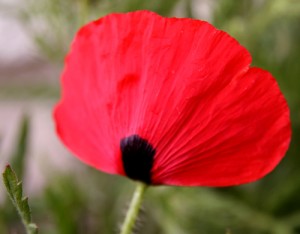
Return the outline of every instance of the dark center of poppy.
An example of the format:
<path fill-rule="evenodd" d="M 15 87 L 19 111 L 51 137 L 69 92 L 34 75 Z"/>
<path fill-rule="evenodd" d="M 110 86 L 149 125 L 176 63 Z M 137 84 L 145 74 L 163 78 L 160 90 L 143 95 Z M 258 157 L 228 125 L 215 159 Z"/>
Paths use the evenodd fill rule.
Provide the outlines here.
<path fill-rule="evenodd" d="M 153 164 L 156 151 L 150 143 L 146 140 L 137 135 L 134 135 L 124 138 L 120 141 L 120 147 L 122 154 L 122 158 L 124 170 L 127 176 L 132 179 L 141 181 L 147 184 L 151 184 L 151 171 Z"/>

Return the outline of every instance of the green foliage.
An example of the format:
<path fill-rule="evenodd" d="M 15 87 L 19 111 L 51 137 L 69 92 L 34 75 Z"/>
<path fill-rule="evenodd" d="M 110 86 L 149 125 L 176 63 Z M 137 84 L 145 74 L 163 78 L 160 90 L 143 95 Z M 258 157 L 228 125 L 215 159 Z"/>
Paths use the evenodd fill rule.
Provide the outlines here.
<path fill-rule="evenodd" d="M 295 233 L 299 233 L 300 225 L 295 221 L 295 217 L 300 217 L 300 202 L 299 198 L 300 186 L 299 156 L 300 152 L 299 138 L 300 134 L 299 108 L 300 102 L 300 69 L 299 65 L 300 57 L 299 50 L 300 52 L 300 2 L 291 0 L 284 1 L 280 0 L 268 1 L 243 1 L 223 0 L 217 7 L 214 20 L 214 24 L 220 28 L 227 31 L 236 37 L 251 52 L 253 59 L 253 64 L 270 71 L 274 76 L 278 82 L 289 104 L 291 114 L 293 133 L 291 145 L 286 157 L 273 173 L 256 184 L 255 188 L 252 189 L 250 198 L 247 190 L 239 189 L 239 199 L 254 207 L 259 205 L 259 209 L 267 213 L 284 220 L 292 226 Z M 263 197 L 265 202 L 260 202 Z M 231 194 L 231 189 L 227 191 Z"/>
<path fill-rule="evenodd" d="M 22 187 L 21 183 L 17 184 L 17 179 L 15 173 L 20 177 L 23 177 L 25 164 L 25 159 L 28 146 L 28 139 L 30 130 L 29 117 L 24 116 L 21 121 L 19 130 L 15 144 L 15 149 L 10 158 L 11 160 L 11 165 L 15 168 L 15 172 L 8 168 L 5 175 L 9 176 L 4 181 L 10 189 L 8 194 L 12 200 L 11 194 L 13 188 L 17 188 L 19 198 L 22 194 Z M 18 217 L 14 216 L 15 212 L 7 202 L 0 206 L 0 233 L 9 232 L 5 229 L 10 229 L 10 226 L 15 226 L 18 231 L 19 227 L 15 224 L 18 221 Z M 23 202 L 20 199 L 20 204 L 22 207 L 22 203 L 26 207 L 26 203 L 25 199 Z M 29 220 L 28 213 L 23 213 L 27 215 L 25 220 Z M 5 223 L 7 227 L 3 227 L 1 223 Z M 10 186 L 10 182 L 13 184 Z"/>
<path fill-rule="evenodd" d="M 149 234 L 215 234 L 220 233 L 243 234 L 300 234 L 300 157 L 300 110 L 300 65 L 300 4 L 298 0 L 262 0 L 258 1 L 240 0 L 215 0 L 212 20 L 214 25 L 234 36 L 252 53 L 253 65 L 258 66 L 270 71 L 279 83 L 280 87 L 289 103 L 293 127 L 293 137 L 288 154 L 276 170 L 262 180 L 248 185 L 220 189 L 161 187 L 150 188 L 147 192 L 143 210 L 138 223 L 138 233 Z M 71 175 L 55 173 L 57 175 L 49 181 L 44 190 L 31 199 L 39 226 L 43 227 L 43 233 L 48 234 L 58 233 L 65 234 L 88 233 L 117 233 L 118 226 L 123 218 L 133 190 L 133 183 L 124 178 L 104 174 L 83 165 Z M 111 12 L 121 12 L 142 9 L 154 10 L 163 15 L 170 15 L 179 1 L 121 0 L 83 0 L 73 1 L 49 0 L 37 1 L 27 0 L 28 6 L 20 15 L 34 38 L 45 55 L 61 65 L 74 34 L 80 26 L 86 22 Z M 24 161 L 26 149 L 29 126 L 24 119 L 16 145 L 16 151 L 12 166 L 16 168 L 19 176 L 23 175 Z M 5 203 L 0 209 L 0 233 L 12 233 L 12 226 L 18 225 L 15 215 Z M 181 2 L 185 8 L 183 14 L 192 16 L 193 4 L 198 1 L 189 0 Z M 35 22 L 43 22 L 39 27 L 35 27 Z M 47 86 L 38 92 L 46 92 Z M 57 92 L 52 92 L 52 96 L 57 96 Z"/>
<path fill-rule="evenodd" d="M 76 183 L 72 178 L 66 177 L 61 177 L 60 179 L 55 181 L 55 186 L 53 183 L 53 187 L 49 187 L 45 189 L 44 198 L 45 206 L 46 204 L 45 210 L 49 215 L 50 213 L 52 218 L 56 228 L 52 231 L 57 233 L 74 234 L 79 233 L 84 233 L 84 222 L 85 210 L 85 206 L 83 198 L 83 193 L 79 189 Z"/>
<path fill-rule="evenodd" d="M 24 166 L 26 153 L 27 151 L 28 144 L 29 128 L 30 128 L 29 123 L 29 118 L 26 116 L 24 116 L 21 122 L 20 131 L 19 129 L 19 134 L 16 145 L 19 147 L 16 147 L 15 151 L 12 156 L 12 159 L 11 164 L 12 164 L 17 175 L 22 178 L 23 176 Z"/>
<path fill-rule="evenodd" d="M 21 9 L 18 13 L 19 16 L 28 30 L 32 32 L 33 39 L 44 54 L 53 61 L 62 63 L 64 58 L 68 51 L 73 37 L 79 27 L 91 20 L 93 20 L 111 12 L 127 12 L 142 9 L 146 9 L 154 11 L 163 15 L 169 15 L 171 11 L 180 0 L 149 1 L 143 0 L 97 0 L 76 0 L 78 1 L 67 0 L 63 1 L 59 0 L 46 0 L 42 1 L 26 0 L 27 7 Z"/>
<path fill-rule="evenodd" d="M 162 15 L 168 16 L 178 2 L 178 0 L 173 0 L 155 1 L 151 1 L 131 0 L 124 1 L 122 0 L 110 0 L 110 5 L 112 9 L 121 12 L 126 12 L 144 9 L 150 10 L 158 13 Z"/>
<path fill-rule="evenodd" d="M 15 173 L 8 164 L 3 174 L 3 181 L 5 185 L 7 192 L 7 193 L 13 204 L 17 210 L 22 220 L 28 234 L 36 234 L 38 233 L 38 229 L 36 225 L 35 224 L 31 222 L 31 212 L 28 203 L 28 198 L 23 196 L 22 182 L 19 181 Z"/>

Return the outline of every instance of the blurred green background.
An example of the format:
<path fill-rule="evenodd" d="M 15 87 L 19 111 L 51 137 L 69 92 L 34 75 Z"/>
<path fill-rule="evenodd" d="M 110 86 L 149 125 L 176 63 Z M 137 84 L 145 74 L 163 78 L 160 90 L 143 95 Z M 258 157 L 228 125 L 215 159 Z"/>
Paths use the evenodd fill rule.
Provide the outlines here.
<path fill-rule="evenodd" d="M 51 106 L 59 99 L 59 72 L 63 65 L 63 61 L 75 32 L 86 22 L 112 12 L 125 12 L 140 9 L 148 9 L 165 16 L 191 17 L 208 20 L 218 28 L 227 31 L 249 50 L 253 57 L 253 65 L 269 70 L 276 78 L 290 106 L 293 129 L 293 138 L 287 155 L 275 170 L 260 181 L 246 185 L 227 188 L 210 188 L 152 187 L 147 192 L 136 233 L 175 234 L 212 234 L 216 233 L 247 234 L 300 234 L 300 159 L 299 155 L 300 121 L 300 0 L 168 0 L 63 0 L 23 0 L 21 4 L 9 5 L 3 0 L 0 4 L 0 13 L 19 20 L 36 46 L 39 55 L 34 68 L 37 72 L 33 74 L 20 71 L 23 77 L 19 78 L 16 72 L 9 72 L 0 66 L 0 112 L 9 106 L 21 106 L 22 112 L 27 110 L 28 118 L 19 118 L 13 123 L 3 115 L 0 119 L 3 125 L 15 124 L 10 131 L 14 131 L 13 137 L 5 131 L 0 133 L 0 143 L 4 142 L 8 135 L 13 139 L 7 151 L 0 151 L 1 171 L 9 162 L 20 178 L 24 178 L 25 194 L 30 194 L 30 202 L 34 220 L 40 228 L 40 233 L 50 234 L 103 233 L 117 233 L 133 191 L 134 183 L 125 178 L 107 175 L 79 163 L 77 159 L 64 152 L 65 158 L 60 162 L 59 150 L 52 152 L 56 146 L 45 134 L 41 137 L 36 137 L 36 116 L 31 113 L 33 109 L 39 113 L 39 109 L 36 105 L 44 107 L 51 122 Z M 23 228 L 1 185 L 2 199 L 0 205 L 0 233 L 24 233 Z M 32 144 L 50 146 L 41 153 L 41 159 L 47 161 L 36 166 L 40 170 L 40 174 L 31 173 L 33 160 L 31 153 Z M 58 158 L 58 164 L 47 164 L 49 156 Z M 40 185 L 36 181 L 42 174 L 47 179 Z M 41 65 L 48 68 L 46 73 L 38 72 Z"/>

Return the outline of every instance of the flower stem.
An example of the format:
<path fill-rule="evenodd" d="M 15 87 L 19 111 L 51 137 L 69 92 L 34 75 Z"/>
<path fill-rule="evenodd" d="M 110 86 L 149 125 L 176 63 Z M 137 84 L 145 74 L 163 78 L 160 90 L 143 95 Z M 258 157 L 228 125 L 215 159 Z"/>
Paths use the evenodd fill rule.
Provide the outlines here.
<path fill-rule="evenodd" d="M 136 219 L 138 215 L 139 211 L 142 201 L 144 193 L 147 187 L 147 185 L 143 183 L 139 182 L 138 182 L 132 199 L 128 210 L 124 221 L 122 226 L 120 234 L 131 234 L 135 224 Z"/>

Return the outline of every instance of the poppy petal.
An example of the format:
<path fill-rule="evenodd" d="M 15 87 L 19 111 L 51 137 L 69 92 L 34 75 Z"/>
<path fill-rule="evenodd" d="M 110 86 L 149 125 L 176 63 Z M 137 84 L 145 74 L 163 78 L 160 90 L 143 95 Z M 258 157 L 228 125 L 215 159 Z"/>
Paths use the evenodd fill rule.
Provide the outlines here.
<path fill-rule="evenodd" d="M 279 161 L 287 149 L 290 136 L 288 107 L 274 79 L 265 71 L 255 68 L 250 69 L 251 57 L 245 48 L 226 33 L 216 29 L 207 22 L 189 19 L 165 18 L 149 11 L 138 11 L 125 14 L 112 14 L 84 26 L 75 37 L 62 77 L 62 98 L 54 113 L 58 134 L 66 145 L 84 162 L 107 173 L 124 175 L 152 184 L 225 186 L 253 181 L 268 173 Z M 143 166 L 136 170 L 140 162 Z M 139 153 L 144 158 L 138 158 Z M 132 151 L 133 158 L 129 158 Z"/>
<path fill-rule="evenodd" d="M 192 116 L 185 124 L 179 135 L 173 137 L 172 147 L 167 148 L 168 153 L 161 151 L 168 156 L 156 164 L 153 171 L 153 183 L 162 184 L 179 185 L 226 186 L 242 184 L 256 180 L 267 174 L 277 165 L 284 155 L 289 145 L 291 135 L 288 106 L 280 91 L 276 82 L 269 73 L 258 68 L 250 68 L 246 74 L 233 80 L 221 92 L 214 92 L 214 96 L 206 99 L 194 100 L 190 105 L 197 106 Z M 161 152 L 158 146 L 157 151 Z"/>

